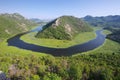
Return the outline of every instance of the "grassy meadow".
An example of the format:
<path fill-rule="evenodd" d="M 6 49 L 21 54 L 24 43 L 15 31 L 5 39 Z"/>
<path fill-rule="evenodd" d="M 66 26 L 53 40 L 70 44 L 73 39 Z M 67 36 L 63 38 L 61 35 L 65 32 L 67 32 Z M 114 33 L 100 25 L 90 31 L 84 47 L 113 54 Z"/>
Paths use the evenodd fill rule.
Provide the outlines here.
<path fill-rule="evenodd" d="M 25 41 L 25 42 L 34 44 L 44 46 L 58 48 L 65 48 L 79 44 L 85 43 L 86 42 L 95 38 L 95 36 L 96 36 L 94 31 L 92 32 L 87 32 L 81 33 L 76 36 L 75 37 L 73 40 L 63 40 L 51 39 L 47 39 L 41 38 L 43 39 L 37 38 L 34 37 L 36 33 L 36 32 L 23 35 L 21 38 L 21 40 Z"/>

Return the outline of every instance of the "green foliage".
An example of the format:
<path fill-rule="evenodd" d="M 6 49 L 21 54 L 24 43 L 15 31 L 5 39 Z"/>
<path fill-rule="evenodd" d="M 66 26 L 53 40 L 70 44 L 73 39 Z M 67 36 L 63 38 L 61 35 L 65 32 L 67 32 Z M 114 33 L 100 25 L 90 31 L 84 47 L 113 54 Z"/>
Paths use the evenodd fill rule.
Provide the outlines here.
<path fill-rule="evenodd" d="M 74 64 L 72 64 L 69 69 L 68 74 L 69 74 L 69 78 L 73 80 L 80 80 L 82 76 L 82 71 L 80 70 L 82 70 L 79 66 L 78 64 L 78 66 Z"/>
<path fill-rule="evenodd" d="M 39 76 L 37 75 L 33 75 L 31 79 L 32 80 L 40 80 Z"/>
<path fill-rule="evenodd" d="M 68 40 L 72 38 L 69 36 L 70 35 L 64 32 L 64 28 L 59 26 L 59 27 L 54 28 L 50 27 L 46 28 L 49 29 L 47 31 L 45 30 L 43 34 L 42 32 L 37 35 L 38 37 L 40 34 L 40 38 L 44 38 L 57 39 L 62 40 L 63 39 L 67 39 Z"/>
<path fill-rule="evenodd" d="M 57 76 L 57 74 L 52 73 L 50 74 L 49 72 L 48 74 L 44 76 L 43 80 L 62 80 L 61 77 Z"/>

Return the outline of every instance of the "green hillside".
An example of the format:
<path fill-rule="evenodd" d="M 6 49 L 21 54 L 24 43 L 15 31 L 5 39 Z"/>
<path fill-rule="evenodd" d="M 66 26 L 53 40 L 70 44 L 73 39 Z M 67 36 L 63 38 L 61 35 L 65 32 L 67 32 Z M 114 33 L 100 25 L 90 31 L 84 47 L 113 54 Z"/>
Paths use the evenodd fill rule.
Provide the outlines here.
<path fill-rule="evenodd" d="M 7 38 L 13 35 L 24 32 L 30 30 L 31 26 L 37 25 L 36 24 L 24 18 L 24 17 L 17 13 L 11 14 L 6 14 L 8 13 L 4 14 L 0 14 L 0 41 L 5 38 Z"/>
<path fill-rule="evenodd" d="M 60 17 L 54 20 L 43 27 L 43 30 L 36 35 L 37 38 L 46 38 L 53 39 L 66 40 L 70 40 L 77 34 L 81 32 L 88 32 L 93 30 L 90 28 L 88 24 L 81 20 L 75 17 L 71 16 L 63 16 L 61 17 Z"/>

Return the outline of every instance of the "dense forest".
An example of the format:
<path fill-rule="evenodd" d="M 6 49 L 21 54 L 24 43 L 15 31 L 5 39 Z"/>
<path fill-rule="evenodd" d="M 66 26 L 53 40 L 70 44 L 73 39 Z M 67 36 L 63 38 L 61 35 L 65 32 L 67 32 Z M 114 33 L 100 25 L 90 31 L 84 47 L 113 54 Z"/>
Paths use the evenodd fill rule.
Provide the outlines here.
<path fill-rule="evenodd" d="M 55 57 L 57 58 L 50 56 L 37 56 L 33 54 L 28 54 L 30 55 L 23 56 L 16 54 L 0 54 L 1 57 L 0 58 L 1 65 L 0 66 L 0 70 L 6 71 L 8 73 L 8 77 L 12 78 L 10 79 L 13 80 L 119 80 L 120 78 L 120 54 L 113 53 L 111 54 L 98 53 L 98 54 L 85 55 L 81 55 L 72 57 Z"/>

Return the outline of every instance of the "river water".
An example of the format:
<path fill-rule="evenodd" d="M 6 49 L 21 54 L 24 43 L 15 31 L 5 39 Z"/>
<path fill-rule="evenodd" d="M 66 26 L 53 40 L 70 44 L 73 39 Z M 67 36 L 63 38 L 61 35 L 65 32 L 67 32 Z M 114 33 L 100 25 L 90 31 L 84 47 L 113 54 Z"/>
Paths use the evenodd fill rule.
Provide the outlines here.
<path fill-rule="evenodd" d="M 30 33 L 28 32 L 20 34 L 17 35 L 7 40 L 8 44 L 8 46 L 14 46 L 19 48 L 33 51 L 38 52 L 40 52 L 53 55 L 54 56 L 70 56 L 74 54 L 80 53 L 92 50 L 100 46 L 104 43 L 105 39 L 105 35 L 103 33 L 102 35 L 102 30 L 97 30 L 96 33 L 96 38 L 85 43 L 81 44 L 80 44 L 66 48 L 52 48 L 48 47 L 40 46 L 33 44 L 27 43 L 21 40 L 20 39 L 21 36 L 25 34 Z M 35 30 L 29 31 L 32 32 L 38 30 L 42 30 L 42 28 L 38 28 Z"/>

